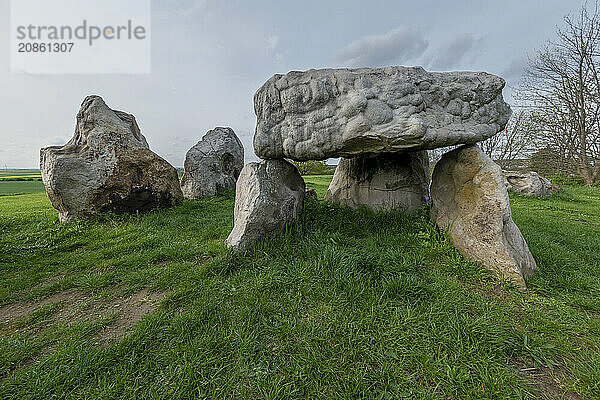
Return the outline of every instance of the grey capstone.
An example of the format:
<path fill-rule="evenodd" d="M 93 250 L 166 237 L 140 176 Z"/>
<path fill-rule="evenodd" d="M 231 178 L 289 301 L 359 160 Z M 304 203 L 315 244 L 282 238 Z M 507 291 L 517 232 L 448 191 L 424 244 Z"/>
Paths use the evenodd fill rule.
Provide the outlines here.
<path fill-rule="evenodd" d="M 84 219 L 97 214 L 108 213 L 144 212 L 157 208 L 169 207 L 181 201 L 182 195 L 176 169 L 166 161 L 150 150 L 145 138 L 141 133 L 134 116 L 123 112 L 110 109 L 100 96 L 89 96 L 83 102 L 77 116 L 77 122 L 73 138 L 66 145 L 42 148 L 40 152 L 40 166 L 43 182 L 51 203 L 59 212 L 60 222 L 68 222 L 74 219 Z"/>
<path fill-rule="evenodd" d="M 342 158 L 337 167 L 333 178 L 326 195 L 325 199 L 334 203 L 352 208 L 363 206 L 376 211 L 385 210 L 403 210 L 407 212 L 412 212 L 424 205 L 429 203 L 429 187 L 430 177 L 428 157 L 426 151 L 418 151 L 393 154 L 384 154 L 374 157 L 356 157 L 348 159 Z"/>
<path fill-rule="evenodd" d="M 526 287 L 524 278 L 532 275 L 536 268 L 536 263 L 519 229 L 512 219 L 508 195 L 500 167 L 496 164 L 475 145 L 461 147 L 443 155 L 434 168 L 431 187 L 432 206 L 431 217 L 441 229 L 447 230 L 454 245 L 465 257 L 483 264 L 483 266 L 505 277 L 524 289 Z"/>
<path fill-rule="evenodd" d="M 243 169 L 237 181 L 234 214 L 234 227 L 225 244 L 235 252 L 243 251 L 262 238 L 275 234 L 284 226 L 297 219 L 302 211 L 305 193 L 305 183 L 295 166 L 284 160 L 266 160 L 259 163 L 254 162 L 246 165 Z"/>
<path fill-rule="evenodd" d="M 505 82 L 499 77 L 482 72 L 428 72 L 420 67 L 388 67 L 384 68 L 339 69 L 312 70 L 272 76 L 255 94 L 254 101 L 257 123 L 254 139 L 254 152 L 263 159 L 288 158 L 295 160 L 319 160 L 336 157 L 348 157 L 437 148 L 459 144 L 471 144 L 487 139 L 504 128 L 511 114 L 510 107 L 503 101 L 502 92 Z"/>
<path fill-rule="evenodd" d="M 181 188 L 186 199 L 199 199 L 205 197 L 214 196 L 224 191 L 235 190 L 236 181 L 244 165 L 244 149 L 242 143 L 231 128 L 218 127 L 204 134 L 202 139 L 187 152 L 184 167 L 184 174 L 181 181 Z"/>

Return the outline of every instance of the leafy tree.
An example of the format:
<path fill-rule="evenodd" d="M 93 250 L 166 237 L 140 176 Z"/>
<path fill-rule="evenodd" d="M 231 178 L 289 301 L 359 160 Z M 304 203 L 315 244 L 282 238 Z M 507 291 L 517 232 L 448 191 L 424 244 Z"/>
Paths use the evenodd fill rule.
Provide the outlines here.
<path fill-rule="evenodd" d="M 567 159 L 553 148 L 549 146 L 538 150 L 531 155 L 528 161 L 528 168 L 535 171 L 544 176 L 561 175 L 568 176 L 574 174 L 577 170 L 577 165 L 573 160 Z"/>
<path fill-rule="evenodd" d="M 297 168 L 301 175 L 324 175 L 329 173 L 329 170 L 325 161 L 318 161 L 311 160 L 307 161 L 291 161 Z"/>

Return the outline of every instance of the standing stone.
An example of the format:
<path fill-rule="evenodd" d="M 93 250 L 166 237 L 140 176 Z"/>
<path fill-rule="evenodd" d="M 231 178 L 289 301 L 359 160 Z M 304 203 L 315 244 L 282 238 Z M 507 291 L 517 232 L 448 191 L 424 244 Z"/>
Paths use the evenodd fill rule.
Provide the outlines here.
<path fill-rule="evenodd" d="M 526 286 L 523 278 L 531 276 L 536 268 L 536 264 L 520 231 L 512 220 L 509 199 L 501 169 L 475 145 L 464 146 L 445 154 L 435 166 L 431 186 L 432 207 L 431 214 L 432 218 L 442 230 L 448 230 L 451 239 L 455 246 L 465 257 L 482 263 L 485 267 L 502 275 L 524 289 Z"/>
<path fill-rule="evenodd" d="M 184 174 L 181 181 L 181 186 L 185 199 L 199 199 L 205 197 L 214 196 L 224 191 L 235 189 L 237 179 L 244 165 L 244 148 L 239 139 L 231 128 L 218 127 L 207 132 L 201 140 L 187 152 L 184 167 Z"/>
<path fill-rule="evenodd" d="M 236 252 L 243 251 L 262 238 L 274 235 L 283 227 L 295 220 L 302 211 L 305 193 L 305 183 L 295 166 L 284 160 L 266 160 L 259 163 L 254 162 L 246 165 L 242 170 L 237 182 L 234 215 L 234 227 L 226 241 L 226 245 Z"/>
<path fill-rule="evenodd" d="M 54 146 L 40 149 L 40 166 L 43 182 L 51 203 L 59 212 L 60 222 L 68 222 L 74 219 L 83 219 L 97 214 L 108 213 L 144 212 L 157 208 L 169 207 L 183 200 L 176 169 L 166 161 L 150 150 L 145 138 L 141 133 L 134 116 L 123 112 L 110 109 L 100 96 L 89 96 L 83 102 L 77 116 L 77 123 L 73 138 L 65 146 Z"/>
<path fill-rule="evenodd" d="M 356 157 L 348 159 L 342 158 L 337 167 L 332 181 L 327 192 L 325 199 L 334 203 L 352 208 L 364 206 L 376 211 L 385 210 L 403 210 L 410 213 L 429 202 L 429 187 L 430 175 L 427 151 L 417 151 L 392 154 L 384 154 L 373 157 Z"/>
<path fill-rule="evenodd" d="M 514 192 L 525 196 L 536 197 L 551 196 L 553 193 L 553 184 L 547 179 L 534 172 L 503 171 L 506 186 L 508 191 Z"/>
<path fill-rule="evenodd" d="M 482 72 L 428 72 L 420 67 L 389 67 L 385 68 L 329 69 L 290 72 L 284 75 L 274 75 L 255 94 L 254 101 L 257 123 L 254 139 L 255 153 L 262 159 L 289 158 L 297 161 L 344 157 L 367 156 L 376 154 L 428 149 L 461 144 L 470 144 L 487 139 L 503 129 L 511 114 L 510 107 L 503 101 L 502 92 L 505 82 L 499 77 Z"/>

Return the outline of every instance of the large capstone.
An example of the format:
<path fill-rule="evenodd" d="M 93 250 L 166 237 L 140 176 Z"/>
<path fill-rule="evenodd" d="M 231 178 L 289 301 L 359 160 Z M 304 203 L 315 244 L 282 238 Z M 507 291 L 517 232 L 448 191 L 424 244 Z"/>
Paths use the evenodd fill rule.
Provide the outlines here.
<path fill-rule="evenodd" d="M 272 76 L 255 94 L 254 100 L 257 123 L 254 139 L 254 152 L 263 159 L 286 158 L 297 160 L 319 160 L 336 157 L 348 157 L 430 149 L 460 144 L 472 144 L 489 138 L 504 128 L 511 114 L 509 106 L 503 101 L 502 92 L 505 82 L 499 77 L 483 72 L 428 72 L 420 67 L 388 67 L 386 68 L 336 69 L 311 70 Z"/>
<path fill-rule="evenodd" d="M 503 171 L 506 186 L 508 191 L 531 197 L 536 197 L 551 196 L 553 193 L 553 184 L 547 179 L 534 172 Z"/>
<path fill-rule="evenodd" d="M 424 205 L 429 203 L 429 184 L 430 178 L 428 157 L 426 151 L 418 151 L 393 154 L 386 154 L 370 157 L 342 158 L 337 167 L 333 178 L 326 195 L 325 199 L 337 204 L 353 208 L 364 206 L 375 211 L 386 210 L 403 210 L 407 212 L 411 212 Z"/>
<path fill-rule="evenodd" d="M 282 228 L 296 219 L 302 211 L 305 193 L 305 183 L 295 166 L 284 160 L 266 160 L 259 163 L 254 162 L 246 165 L 243 169 L 237 181 L 234 214 L 234 227 L 226 241 L 226 245 L 236 252 L 243 251 L 262 238 L 274 235 Z"/>
<path fill-rule="evenodd" d="M 536 264 L 524 238 L 512 219 L 508 195 L 500 167 L 496 164 L 475 145 L 464 146 L 445 154 L 435 166 L 432 178 L 431 190 L 432 204 L 431 217 L 441 229 L 447 230 L 454 245 L 465 257 L 480 262 L 487 268 L 507 278 L 522 288 L 525 288 L 524 278 L 532 275 L 536 268 Z"/>
<path fill-rule="evenodd" d="M 74 219 L 81 219 L 103 213 L 145 212 L 157 208 L 169 207 L 183 200 L 176 169 L 166 161 L 150 150 L 145 138 L 141 133 L 134 116 L 123 112 L 110 109 L 100 96 L 89 96 L 84 100 L 78 113 L 74 136 L 66 145 L 42 148 L 40 154 L 40 165 L 43 183 L 51 203 L 59 212 L 60 222 L 68 222 Z"/>
<path fill-rule="evenodd" d="M 206 133 L 201 140 L 187 152 L 184 167 L 184 174 L 181 181 L 181 187 L 185 198 L 192 199 L 199 199 L 205 197 L 214 196 L 224 191 L 235 190 L 236 181 L 244 165 L 244 149 L 242 143 L 231 128 L 218 127 Z"/>

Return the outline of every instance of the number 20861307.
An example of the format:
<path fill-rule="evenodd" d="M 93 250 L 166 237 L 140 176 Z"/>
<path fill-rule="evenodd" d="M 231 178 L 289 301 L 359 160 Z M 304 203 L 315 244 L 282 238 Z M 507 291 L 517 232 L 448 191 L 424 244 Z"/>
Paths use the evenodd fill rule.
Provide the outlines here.
<path fill-rule="evenodd" d="M 20 53 L 59 53 L 70 53 L 75 43 L 52 43 L 22 42 L 18 43 L 18 47 L 17 51 Z"/>

